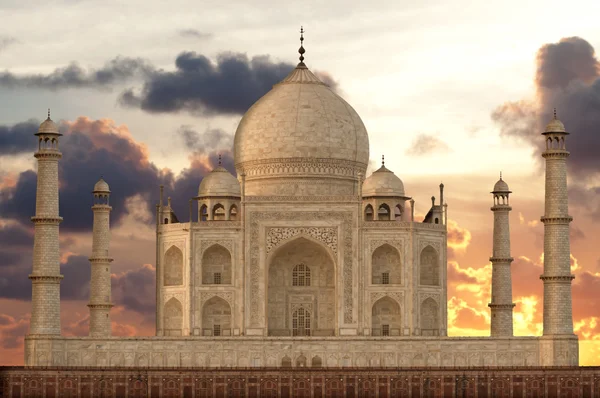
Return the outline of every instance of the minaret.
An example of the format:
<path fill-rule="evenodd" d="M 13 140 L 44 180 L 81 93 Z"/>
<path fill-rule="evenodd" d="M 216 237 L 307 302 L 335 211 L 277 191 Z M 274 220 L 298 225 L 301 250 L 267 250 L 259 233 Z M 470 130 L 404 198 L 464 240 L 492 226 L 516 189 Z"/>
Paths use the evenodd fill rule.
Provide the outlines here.
<path fill-rule="evenodd" d="M 41 124 L 37 133 L 38 141 L 38 150 L 34 155 L 38 161 L 36 203 L 36 215 L 30 219 L 34 222 L 34 239 L 32 272 L 29 276 L 32 282 L 32 308 L 29 335 L 60 335 L 60 282 L 63 277 L 60 273 L 59 225 L 62 219 L 59 215 L 59 190 L 58 163 L 62 156 L 58 144 L 60 135 L 57 125 L 52 121 L 48 109 L 48 118 Z"/>
<path fill-rule="evenodd" d="M 110 263 L 114 260 L 109 257 L 110 233 L 110 212 L 112 208 L 109 204 L 110 189 L 107 183 L 101 178 L 95 185 L 93 190 L 94 204 L 92 207 L 94 217 L 93 222 L 93 233 L 92 254 L 89 260 L 91 264 L 90 301 L 88 305 L 90 312 L 89 334 L 93 337 L 107 337 L 111 335 L 111 323 L 109 313 L 112 306 L 111 299 L 111 276 Z"/>
<path fill-rule="evenodd" d="M 500 173 L 500 179 L 494 186 L 492 193 L 493 195 L 494 204 L 491 210 L 494 214 L 493 245 L 493 252 L 490 260 L 492 264 L 492 274 L 491 301 L 488 305 L 491 309 L 491 337 L 509 337 L 513 336 L 513 308 L 515 305 L 512 300 L 511 264 L 513 260 L 510 254 L 510 240 L 509 213 L 512 209 L 509 204 L 509 195 L 511 192 L 508 186 Z"/>
<path fill-rule="evenodd" d="M 545 213 L 541 220 L 544 224 L 544 273 L 540 277 L 544 284 L 543 331 L 543 336 L 554 335 L 573 335 L 571 284 L 574 277 L 571 273 L 570 266 L 570 252 L 569 225 L 573 218 L 568 214 L 567 179 L 566 161 L 569 156 L 566 146 L 567 133 L 563 124 L 556 117 L 556 110 L 554 110 L 554 117 L 546 127 L 543 133 L 546 141 L 546 149 L 542 155 L 546 162 L 545 189 Z"/>

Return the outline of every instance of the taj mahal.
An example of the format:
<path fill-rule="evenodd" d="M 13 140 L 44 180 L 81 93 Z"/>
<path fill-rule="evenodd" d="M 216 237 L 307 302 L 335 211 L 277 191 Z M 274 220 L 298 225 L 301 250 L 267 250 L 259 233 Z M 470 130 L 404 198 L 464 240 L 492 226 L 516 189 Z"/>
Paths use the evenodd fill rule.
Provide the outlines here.
<path fill-rule="evenodd" d="M 555 114 L 539 138 L 547 144 L 541 156 L 545 159 L 544 270 L 539 282 L 544 286 L 543 336 L 514 336 L 509 217 L 511 190 L 502 178 L 493 185 L 490 202 L 494 228 L 490 301 L 491 321 L 490 337 L 451 337 L 447 335 L 447 209 L 443 185 L 432 187 L 432 197 L 417 198 L 431 207 L 422 221 L 415 220 L 415 200 L 402 180 L 384 164 L 370 175 L 366 174 L 370 157 L 368 133 L 356 110 L 307 68 L 302 44 L 298 65 L 245 113 L 237 128 L 233 147 L 236 177 L 220 165 L 199 181 L 198 195 L 190 199 L 188 223 L 172 209 L 171 198 L 164 198 L 162 186 L 156 209 L 156 337 L 117 337 L 111 335 L 110 196 L 117 195 L 102 178 L 92 188 L 93 242 L 90 260 L 89 336 L 67 337 L 60 334 L 60 283 L 70 283 L 60 275 L 58 165 L 61 158 L 59 129 L 48 115 L 36 134 L 39 147 L 35 154 L 38 163 L 33 266 L 30 277 L 33 286 L 30 330 L 25 339 L 25 365 L 32 367 L 231 367 L 350 367 L 571 366 L 578 366 L 578 338 L 573 334 L 569 230 L 566 166 L 568 133 Z"/>

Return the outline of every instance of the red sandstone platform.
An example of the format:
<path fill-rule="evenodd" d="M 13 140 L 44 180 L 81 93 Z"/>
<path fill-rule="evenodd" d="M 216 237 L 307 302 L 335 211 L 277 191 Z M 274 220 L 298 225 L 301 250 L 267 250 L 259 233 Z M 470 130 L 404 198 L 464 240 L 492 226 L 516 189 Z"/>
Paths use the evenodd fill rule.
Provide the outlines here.
<path fill-rule="evenodd" d="M 46 368 L 0 367 L 0 397 L 233 397 L 581 397 L 600 397 L 600 367 L 581 367 L 451 368 L 363 368 L 177 368 L 145 368 L 141 369 L 123 368 L 100 369 L 96 368 Z"/>

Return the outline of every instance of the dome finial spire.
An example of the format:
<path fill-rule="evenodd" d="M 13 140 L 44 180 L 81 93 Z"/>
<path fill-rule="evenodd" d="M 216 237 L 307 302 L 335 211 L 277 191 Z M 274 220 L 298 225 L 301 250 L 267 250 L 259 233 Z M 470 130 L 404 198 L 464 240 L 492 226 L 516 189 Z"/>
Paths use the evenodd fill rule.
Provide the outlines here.
<path fill-rule="evenodd" d="M 502 180 L 502 171 L 500 171 L 500 180 Z"/>
<path fill-rule="evenodd" d="M 553 111 L 553 116 L 555 120 L 557 119 L 557 115 L 556 108 L 554 108 Z"/>
<path fill-rule="evenodd" d="M 303 36 L 304 30 L 302 25 L 301 28 L 300 32 L 301 34 L 300 39 L 301 45 L 298 51 L 300 55 L 299 59 L 300 61 L 300 65 L 304 65 L 303 60 L 304 62 L 304 58 L 303 54 L 305 53 L 305 50 L 303 46 L 304 37 Z"/>
<path fill-rule="evenodd" d="M 382 167 L 385 166 L 385 161 L 383 153 L 382 156 Z"/>
<path fill-rule="evenodd" d="M 218 165 L 221 166 L 222 162 L 221 154 L 219 154 L 218 157 Z"/>
<path fill-rule="evenodd" d="M 48 113 L 47 120 L 48 120 L 52 119 L 50 117 L 50 108 L 48 108 Z"/>

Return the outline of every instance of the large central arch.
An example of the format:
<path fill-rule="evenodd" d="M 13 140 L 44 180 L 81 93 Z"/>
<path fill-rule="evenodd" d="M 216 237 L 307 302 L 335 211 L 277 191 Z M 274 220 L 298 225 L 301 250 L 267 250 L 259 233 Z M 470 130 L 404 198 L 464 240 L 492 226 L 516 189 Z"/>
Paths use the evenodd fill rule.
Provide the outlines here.
<path fill-rule="evenodd" d="M 304 236 L 300 236 L 284 244 L 275 250 L 268 260 L 267 308 L 268 334 L 274 336 L 331 336 L 335 335 L 337 316 L 336 312 L 335 275 L 335 264 L 332 255 L 322 244 Z"/>

